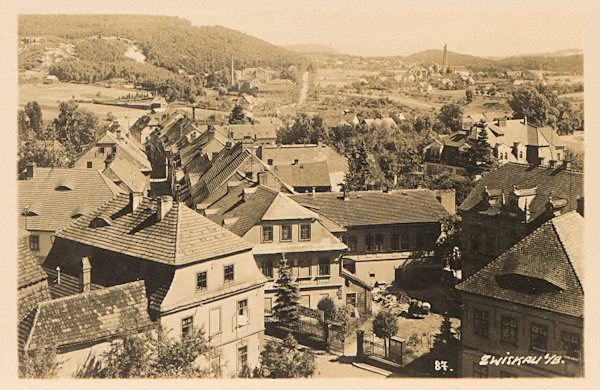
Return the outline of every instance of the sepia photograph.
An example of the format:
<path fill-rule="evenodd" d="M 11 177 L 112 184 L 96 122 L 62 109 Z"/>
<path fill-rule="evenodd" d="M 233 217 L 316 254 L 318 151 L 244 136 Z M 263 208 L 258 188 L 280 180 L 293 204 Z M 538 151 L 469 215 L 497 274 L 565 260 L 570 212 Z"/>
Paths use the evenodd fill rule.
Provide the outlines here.
<path fill-rule="evenodd" d="M 16 142 L 6 150 L 9 187 L 16 180 L 16 221 L 5 254 L 16 266 L 7 278 L 16 279 L 15 318 L 5 332 L 14 336 L 15 380 L 82 378 L 211 379 L 344 379 L 393 381 L 409 378 L 586 378 L 587 307 L 584 299 L 585 173 L 594 171 L 586 161 L 584 55 L 586 7 L 535 7 L 508 1 L 473 7 L 446 3 L 428 7 L 408 2 L 247 2 L 173 1 L 20 3 L 6 18 L 15 29 L 10 49 L 16 62 L 3 76 L 16 84 L 15 106 L 8 105 L 5 135 Z M 6 214 L 15 214 L 11 200 Z"/>

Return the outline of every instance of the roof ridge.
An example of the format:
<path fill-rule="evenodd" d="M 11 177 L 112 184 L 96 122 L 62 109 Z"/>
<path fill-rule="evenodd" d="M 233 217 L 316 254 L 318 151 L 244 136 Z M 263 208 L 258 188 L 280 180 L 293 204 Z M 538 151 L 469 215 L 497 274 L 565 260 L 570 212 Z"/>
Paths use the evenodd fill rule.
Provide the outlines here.
<path fill-rule="evenodd" d="M 42 303 L 49 302 L 47 301 L 43 302 L 39 302 L 32 310 L 36 310 L 35 314 L 34 319 L 30 328 L 29 331 L 24 347 L 25 350 L 29 349 L 31 342 L 32 335 L 32 331 L 35 327 L 37 323 L 40 311 L 39 308 Z"/>
<path fill-rule="evenodd" d="M 182 215 L 181 211 L 182 209 L 180 206 L 180 202 L 173 201 L 173 206 L 177 207 L 177 211 L 176 212 L 177 214 L 175 226 L 175 242 L 173 246 L 174 250 L 174 254 L 173 259 L 174 259 L 174 263 L 177 263 L 177 259 L 179 250 L 179 246 L 181 241 L 179 236 L 181 232 L 180 226 L 181 222 Z"/>

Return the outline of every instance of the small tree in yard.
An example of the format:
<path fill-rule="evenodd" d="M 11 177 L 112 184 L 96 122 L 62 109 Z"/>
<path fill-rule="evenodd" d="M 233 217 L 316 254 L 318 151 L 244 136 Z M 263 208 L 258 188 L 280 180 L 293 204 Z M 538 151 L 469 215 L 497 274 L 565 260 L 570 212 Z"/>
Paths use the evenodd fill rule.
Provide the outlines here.
<path fill-rule="evenodd" d="M 287 263 L 287 259 L 283 257 L 279 265 L 279 276 L 275 284 L 276 296 L 275 305 L 273 308 L 273 312 L 274 316 L 281 325 L 294 329 L 297 325 L 299 320 L 298 305 L 299 298 L 298 285 L 292 281 L 291 268 Z"/>
<path fill-rule="evenodd" d="M 324 319 L 327 320 L 333 320 L 336 316 L 336 309 L 335 305 L 333 301 L 330 297 L 326 296 L 319 301 L 317 305 L 318 309 L 324 312 Z"/>
<path fill-rule="evenodd" d="M 398 329 L 398 325 L 396 316 L 388 310 L 381 310 L 376 315 L 373 320 L 373 331 L 376 336 L 384 340 L 385 354 L 387 358 L 388 348 L 389 338 L 393 337 L 397 333 Z"/>
<path fill-rule="evenodd" d="M 452 329 L 450 318 L 446 314 L 441 324 L 439 333 L 434 335 L 433 348 L 436 349 L 456 344 L 459 340 L 455 337 L 455 333 Z"/>
<path fill-rule="evenodd" d="M 261 366 L 254 370 L 254 377 L 263 378 L 306 378 L 312 376 L 316 368 L 314 354 L 309 350 L 301 352 L 297 350 L 298 344 L 291 334 L 288 334 L 283 341 L 268 340 L 260 354 Z"/>
<path fill-rule="evenodd" d="M 26 350 L 19 350 L 18 357 L 18 372 L 20 378 L 30 378 L 47 379 L 55 377 L 62 363 L 62 362 L 57 359 L 56 348 L 50 345 L 45 345 L 47 343 L 42 343 L 44 345 L 38 349 L 25 351 Z"/>

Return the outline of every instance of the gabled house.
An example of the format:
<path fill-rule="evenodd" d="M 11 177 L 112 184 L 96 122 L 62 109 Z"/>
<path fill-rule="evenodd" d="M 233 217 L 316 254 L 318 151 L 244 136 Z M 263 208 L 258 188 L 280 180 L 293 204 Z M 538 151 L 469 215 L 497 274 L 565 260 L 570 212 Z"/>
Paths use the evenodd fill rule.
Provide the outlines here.
<path fill-rule="evenodd" d="M 246 146 L 251 147 L 249 146 L 257 147 L 266 144 L 275 144 L 277 137 L 277 130 L 281 125 L 275 120 L 274 123 L 267 122 L 263 123 L 258 123 L 215 125 L 214 129 L 234 142 L 241 142 Z"/>
<path fill-rule="evenodd" d="M 298 204 L 287 195 L 264 186 L 242 182 L 228 186 L 227 194 L 207 200 L 200 212 L 253 244 L 253 253 L 258 266 L 269 280 L 265 292 L 265 311 L 269 315 L 276 299 L 273 282 L 277 277 L 277 266 L 284 255 L 292 267 L 294 277 L 299 284 L 301 305 L 316 309 L 319 300 L 326 296 L 330 297 L 338 306 L 349 306 L 361 313 L 370 312 L 371 297 L 369 287 L 358 283 L 353 279 L 344 277 L 340 264 L 340 259 L 347 247 L 329 231 L 319 215 Z"/>
<path fill-rule="evenodd" d="M 182 204 L 167 196 L 150 199 L 137 194 L 124 194 L 114 198 L 58 233 L 53 248 L 44 265 L 48 269 L 60 268 L 61 275 L 77 275 L 85 271 L 86 261 L 89 281 L 107 288 L 138 280 L 142 281 L 148 301 L 147 310 L 150 318 L 168 329 L 172 329 L 175 336 L 184 337 L 199 329 L 203 329 L 213 351 L 213 362 L 222 366 L 225 375 L 236 375 L 245 363 L 256 367 L 264 331 L 263 302 L 264 278 L 255 263 L 251 244 Z"/>
<path fill-rule="evenodd" d="M 83 169 L 104 170 L 115 158 L 119 157 L 127 160 L 140 171 L 148 176 L 152 170 L 151 165 L 141 145 L 136 142 L 128 133 L 124 134 L 119 130 L 114 133 L 108 132 L 97 142 L 80 156 L 74 164 L 74 168 Z"/>
<path fill-rule="evenodd" d="M 104 175 L 125 192 L 140 192 L 147 194 L 150 188 L 150 179 L 135 167 L 130 160 L 118 157 L 111 162 L 103 172 Z"/>
<path fill-rule="evenodd" d="M 565 164 L 555 168 L 508 163 L 482 176 L 459 208 L 459 212 L 462 216 L 462 253 L 463 275 L 469 276 L 529 234 L 546 221 L 555 216 L 577 210 L 583 215 L 583 174 L 569 170 Z"/>
<path fill-rule="evenodd" d="M 322 193 L 291 195 L 292 199 L 309 209 L 333 222 L 344 229 L 336 229 L 334 234 L 348 246 L 349 250 L 342 258 L 344 270 L 370 285 L 377 283 L 391 283 L 395 277 L 395 269 L 404 265 L 415 251 L 426 252 L 432 249 L 441 232 L 440 220 L 450 214 L 444 205 L 452 211 L 454 200 L 454 192 L 439 193 L 429 190 L 394 190 L 389 192 L 375 191 L 361 191 L 342 193 Z"/>
<path fill-rule="evenodd" d="M 327 192 L 331 191 L 331 184 L 330 177 L 328 173 L 328 165 L 326 161 L 309 163 L 300 163 L 288 165 L 278 165 L 273 167 L 273 173 L 284 182 L 292 187 L 296 193 L 315 192 Z"/>
<path fill-rule="evenodd" d="M 256 155 L 270 167 L 288 166 L 294 164 L 306 164 L 320 162 L 327 162 L 327 170 L 332 190 L 339 191 L 341 185 L 348 170 L 348 163 L 346 158 L 338 153 L 331 147 L 320 142 L 316 144 L 270 145 L 263 145 L 256 150 Z"/>
<path fill-rule="evenodd" d="M 50 250 L 54 234 L 78 218 L 94 209 L 123 191 L 101 172 L 95 170 L 68 168 L 43 168 L 30 164 L 17 182 L 17 203 L 19 236 L 27 236 L 29 247 L 35 256 L 42 258 L 46 256 Z"/>
<path fill-rule="evenodd" d="M 557 376 L 580 377 L 584 375 L 583 333 L 584 311 L 583 267 L 584 259 L 583 246 L 584 218 L 574 210 L 549 220 L 508 250 L 457 286 L 457 290 L 461 293 L 463 308 L 461 326 L 461 374 L 465 377 L 551 377 Z M 492 358 L 507 361 L 532 355 L 539 364 L 492 364 Z M 479 365 L 485 355 L 488 365 Z M 545 357 L 559 356 L 557 362 Z"/>

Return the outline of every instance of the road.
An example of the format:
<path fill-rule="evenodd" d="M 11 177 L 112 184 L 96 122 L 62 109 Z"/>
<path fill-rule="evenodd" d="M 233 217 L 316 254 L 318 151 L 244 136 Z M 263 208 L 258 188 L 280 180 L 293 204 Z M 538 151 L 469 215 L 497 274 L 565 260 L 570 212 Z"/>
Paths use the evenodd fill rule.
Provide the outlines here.
<path fill-rule="evenodd" d="M 297 104 L 300 105 L 306 100 L 308 91 L 308 81 L 309 73 L 308 71 L 303 74 L 302 79 L 302 84 L 303 82 L 300 92 L 300 96 Z"/>

